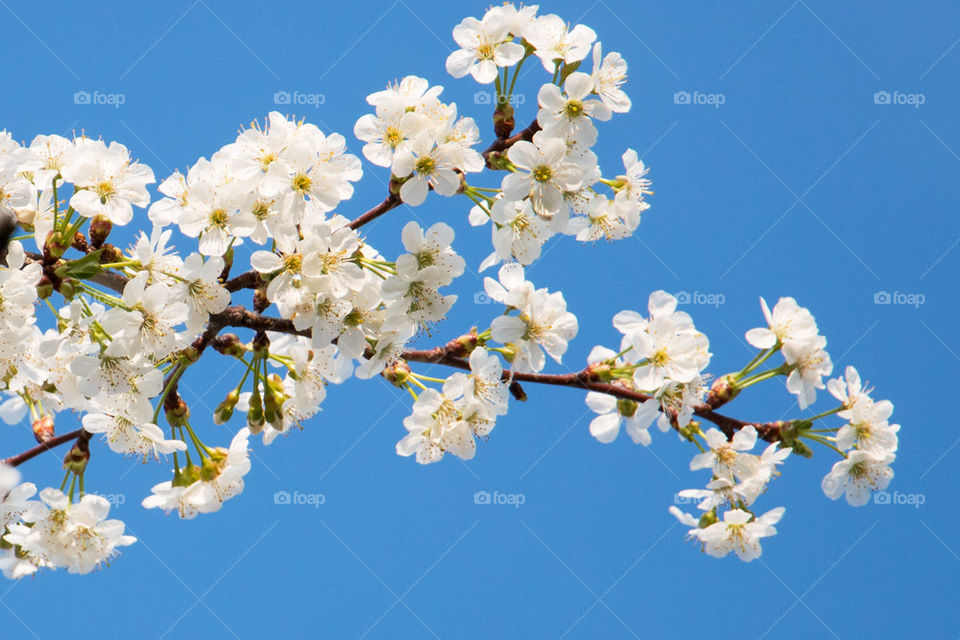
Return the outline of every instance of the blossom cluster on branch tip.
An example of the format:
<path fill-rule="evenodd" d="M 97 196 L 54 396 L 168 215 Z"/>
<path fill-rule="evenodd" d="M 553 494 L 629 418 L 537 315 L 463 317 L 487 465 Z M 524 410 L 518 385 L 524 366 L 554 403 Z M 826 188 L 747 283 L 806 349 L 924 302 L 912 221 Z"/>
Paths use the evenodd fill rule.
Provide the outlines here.
<path fill-rule="evenodd" d="M 634 444 L 652 445 L 651 425 L 697 447 L 690 469 L 711 471 L 706 487 L 678 492 L 703 512 L 698 517 L 670 508 L 709 555 L 760 556 L 760 539 L 775 534 L 783 506 L 756 516 L 752 509 L 791 452 L 809 457 L 816 443 L 842 456 L 821 482 L 824 494 L 860 506 L 890 482 L 898 440 L 889 400 L 874 401 L 853 366 L 841 378 L 825 381 L 833 366 L 813 316 L 789 297 L 762 309 L 767 325 L 745 334 L 759 353 L 739 370 L 713 379 L 706 370 L 712 359 L 709 340 L 664 290 L 649 295 L 646 315 L 626 309 L 613 317 L 620 348 L 593 347 L 583 371 L 547 374 L 548 357 L 559 364 L 582 326 L 560 291 L 534 285 L 526 276 L 550 238 L 568 235 L 583 243 L 627 238 L 636 232 L 652 191 L 647 168 L 634 149 L 623 150 L 612 173 L 605 176 L 594 148 L 606 121 L 630 110 L 626 62 L 618 52 L 605 53 L 593 29 L 508 3 L 457 24 L 446 71 L 492 87 L 493 142 L 480 151 L 481 128 L 426 79 L 410 74 L 367 96 L 372 112 L 359 117 L 353 129 L 365 159 L 390 172 L 384 202 L 352 218 L 345 212 L 363 175 L 360 158 L 348 152 L 346 137 L 276 111 L 248 126 L 220 149 L 158 183 L 159 198 L 151 202 L 153 171 L 116 142 L 41 134 L 23 145 L 0 131 L 0 221 L 25 233 L 4 243 L 0 277 L 0 418 L 14 426 L 27 419 L 39 446 L 0 462 L 0 570 L 13 579 L 56 567 L 83 574 L 108 563 L 133 540 L 103 497 L 85 491 L 92 446 L 168 466 L 141 505 L 186 519 L 218 510 L 244 490 L 252 435 L 269 445 L 317 415 L 332 385 L 381 376 L 413 398 L 396 453 L 428 465 L 448 454 L 470 460 L 529 382 L 559 385 L 583 390 L 594 414 L 588 432 L 601 443 L 614 443 L 623 427 Z M 399 256 L 384 255 L 369 242 L 364 225 L 402 204 L 419 207 L 431 194 L 462 199 L 469 226 L 490 224 L 492 250 L 475 272 L 499 266 L 496 278 L 485 277 L 483 296 L 503 307 L 441 347 L 417 351 L 409 344 L 434 333 L 459 299 L 453 288 L 468 266 L 453 247 L 460 214 L 425 227 L 413 220 L 402 226 Z M 747 388 L 781 376 L 804 411 L 825 387 L 840 405 L 816 415 L 766 423 L 740 420 L 717 413 Z M 210 416 L 195 415 L 177 390 L 193 364 L 214 350 L 241 370 Z M 68 441 L 59 489 L 23 481 L 14 466 Z M 529 59 L 547 72 L 525 128 L 515 132 L 520 101 L 514 99 L 521 68 Z M 113 229 L 133 223 L 142 225 L 129 247 L 109 243 Z M 457 372 L 439 379 L 416 369 L 420 362 L 453 367 Z M 83 429 L 55 436 L 55 424 L 73 420 L 77 414 Z M 761 366 L 778 353 L 784 362 L 765 370 Z M 827 428 L 822 421 L 835 415 L 846 423 Z M 760 454 L 751 453 L 759 438 L 770 442 Z"/>

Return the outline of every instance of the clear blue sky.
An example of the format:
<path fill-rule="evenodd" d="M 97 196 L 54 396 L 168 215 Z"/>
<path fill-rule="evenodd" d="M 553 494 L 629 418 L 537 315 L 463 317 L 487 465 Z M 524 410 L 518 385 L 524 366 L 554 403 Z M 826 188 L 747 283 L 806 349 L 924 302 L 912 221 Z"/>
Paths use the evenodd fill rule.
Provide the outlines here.
<path fill-rule="evenodd" d="M 544 2 L 541 10 L 593 26 L 607 50 L 620 50 L 629 63 L 633 112 L 600 126 L 600 163 L 615 171 L 623 148 L 633 146 L 651 167 L 656 193 L 636 237 L 615 245 L 584 246 L 561 238 L 528 274 L 539 286 L 562 289 L 582 328 L 559 371 L 581 367 L 593 344 L 615 345 L 611 316 L 622 308 L 642 309 L 655 289 L 722 294 L 724 305 L 686 307 L 711 341 L 713 374 L 737 370 L 751 357 L 742 333 L 763 322 L 757 299 L 791 295 L 814 312 L 838 369 L 854 363 L 882 397 L 892 399 L 902 431 L 892 490 L 925 496 L 922 507 L 871 504 L 858 510 L 824 498 L 818 484 L 837 457 L 819 448 L 813 460 L 791 459 L 760 504 L 788 508 L 760 561 L 714 560 L 696 551 L 667 511 L 676 490 L 701 486 L 704 475 L 686 470 L 692 449 L 657 431 L 650 450 L 621 439 L 605 447 L 592 439 L 581 391 L 527 387 L 527 405 L 516 405 L 469 464 L 449 458 L 426 469 L 394 453 L 409 399 L 380 380 L 331 389 L 322 414 L 301 431 L 265 449 L 257 442 L 245 494 L 215 514 L 184 522 L 139 508 L 139 502 L 169 471 L 160 465 L 140 466 L 95 446 L 87 487 L 126 496 L 115 512 L 140 540 L 108 569 L 83 578 L 54 573 L 0 587 L 2 637 L 181 637 L 502 638 L 761 637 L 778 638 L 946 637 L 957 635 L 960 582 L 956 400 L 960 347 L 957 294 L 960 169 L 960 7 L 953 1 L 863 3 L 787 0 L 728 3 Z M 408 73 L 427 77 L 480 122 L 486 142 L 493 137 L 485 107 L 472 104 L 477 84 L 444 73 L 453 25 L 487 6 L 479 2 L 263 3 L 177 0 L 161 3 L 102 2 L 81 7 L 3 0 L 5 89 L 0 124 L 19 139 L 74 130 L 123 142 L 161 178 L 230 141 L 238 127 L 270 112 L 277 91 L 323 94 L 323 105 L 299 105 L 295 112 L 328 131 L 341 131 L 359 156 L 352 130 L 367 94 Z M 454 225 L 458 248 L 474 268 L 489 250 L 489 232 L 467 226 L 467 202 L 433 198 L 415 211 L 402 207 L 366 229 L 371 242 L 389 256 L 400 251 L 399 228 L 412 217 Z M 196 417 L 219 400 L 235 374 L 213 355 L 190 372 L 183 392 Z M 740 418 L 766 420 L 803 415 L 778 383 L 739 398 L 727 408 Z M 481 283 L 467 273 L 459 282 L 461 301 L 434 339 L 447 340 L 497 312 L 471 302 Z M 352 217 L 382 199 L 385 173 L 365 162 L 366 176 L 341 212 Z M 59 453 L 24 465 L 26 476 L 42 485 L 59 482 Z M 524 495 L 521 507 L 474 505 L 473 493 L 482 490 Z M 540 71 L 522 80 L 519 122 L 530 122 Z M 276 491 L 324 494 L 322 506 L 275 505 Z M 123 94 L 123 105 L 74 104 L 77 91 Z M 674 103 L 677 91 L 724 96 L 721 106 Z M 923 294 L 923 305 L 875 304 L 875 293 Z M 27 430 L 6 427 L 3 455 L 29 445 Z M 202 426 L 207 440 L 227 444 L 228 427 Z M 918 105 L 874 103 L 879 91 Z"/>

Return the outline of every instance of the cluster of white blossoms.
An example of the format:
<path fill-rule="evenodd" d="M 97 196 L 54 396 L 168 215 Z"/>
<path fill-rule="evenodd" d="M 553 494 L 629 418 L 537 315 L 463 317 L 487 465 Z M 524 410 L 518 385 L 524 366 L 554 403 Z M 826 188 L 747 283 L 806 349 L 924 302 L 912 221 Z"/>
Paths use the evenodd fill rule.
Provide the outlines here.
<path fill-rule="evenodd" d="M 571 27 L 556 14 L 537 16 L 537 6 L 521 7 L 507 4 L 490 8 L 481 19 L 467 18 L 454 29 L 454 38 L 461 48 L 448 56 L 447 69 L 455 78 L 470 73 L 480 84 L 496 83 L 497 118 L 513 122 L 512 94 L 521 65 L 531 55 L 537 56 L 553 80 L 542 85 L 537 93 L 538 109 L 532 135 L 514 142 L 504 154 L 487 157 L 488 166 L 509 170 L 498 189 L 466 191 L 476 203 L 469 220 L 475 227 L 492 220 L 493 253 L 481 264 L 481 270 L 505 260 L 528 265 L 538 258 L 544 242 L 558 233 L 576 236 L 580 241 L 615 240 L 630 236 L 638 227 L 642 212 L 649 207 L 643 197 L 651 193 L 646 167 L 633 149 L 623 153 L 624 173 L 605 180 L 591 147 L 598 141 L 595 121 L 608 121 L 614 113 L 628 112 L 632 104 L 622 88 L 626 80 L 627 66 L 619 52 L 603 53 L 594 31 L 582 24 Z M 592 50 L 592 73 L 579 70 Z M 597 190 L 602 184 L 611 189 L 613 198 Z"/>
<path fill-rule="evenodd" d="M 828 390 L 841 404 L 841 410 L 836 414 L 847 421 L 836 433 L 835 445 L 846 454 L 846 458 L 836 463 L 829 474 L 822 480 L 822 489 L 829 498 L 836 499 L 845 494 L 847 502 L 854 506 L 863 506 L 868 502 L 872 491 L 886 490 L 894 474 L 890 466 L 894 461 L 898 443 L 899 424 L 890 424 L 889 419 L 893 411 L 893 404 L 887 400 L 874 401 L 870 396 L 871 389 L 865 388 L 856 369 L 848 365 L 844 377 L 830 380 L 827 385 Z"/>
<path fill-rule="evenodd" d="M 490 327 L 491 337 L 495 341 L 505 345 L 506 354 L 514 372 L 540 372 L 546 364 L 546 354 L 559 363 L 567 349 L 568 341 L 574 338 L 578 330 L 578 322 L 574 315 L 566 310 L 566 304 L 561 292 L 550 292 L 545 288 L 536 289 L 532 282 L 525 280 L 524 268 L 515 262 L 503 266 L 499 271 L 499 281 L 488 277 L 483 281 L 486 292 L 491 299 L 506 305 L 508 312 L 493 320 Z"/>
<path fill-rule="evenodd" d="M 822 482 L 825 494 L 858 505 L 890 482 L 899 426 L 889 422 L 893 404 L 872 399 L 853 368 L 826 386 L 841 406 L 809 418 L 753 425 L 714 413 L 748 387 L 782 375 L 802 410 L 812 404 L 833 367 L 812 315 L 789 297 L 763 309 L 768 327 L 749 330 L 746 340 L 762 351 L 740 371 L 708 383 L 709 342 L 669 293 L 650 294 L 647 315 L 623 310 L 612 319 L 621 336 L 619 351 L 595 346 L 583 371 L 555 376 L 544 373 L 548 356 L 559 364 L 580 327 L 560 291 L 536 287 L 525 275 L 551 237 L 565 234 L 583 242 L 623 239 L 636 232 L 651 193 L 647 167 L 632 148 L 622 153 L 616 175 L 604 177 L 596 152 L 598 124 L 630 110 L 623 57 L 603 50 L 593 29 L 508 3 L 457 25 L 446 71 L 490 86 L 495 138 L 483 152 L 477 123 L 440 99 L 443 88 L 411 74 L 366 97 L 374 111 L 357 119 L 354 130 L 367 160 L 391 173 L 384 202 L 351 220 L 342 208 L 362 176 L 361 160 L 348 152 L 344 136 L 277 112 L 241 131 L 233 141 L 158 184 L 159 198 L 151 202 L 153 171 L 117 142 L 39 134 L 27 145 L 0 130 L 0 418 L 12 425 L 28 420 L 40 446 L 6 460 L 14 466 L 72 439 L 61 487 L 41 490 L 0 462 L 0 570 L 13 579 L 55 567 L 82 574 L 108 562 L 133 539 L 119 520 L 108 520 L 109 502 L 84 489 L 91 442 L 103 441 L 112 452 L 148 461 L 173 462 L 141 505 L 187 519 L 216 511 L 244 490 L 253 435 L 268 445 L 319 413 L 330 385 L 380 376 L 414 397 L 396 452 L 427 465 L 449 453 L 468 461 L 508 409 L 509 396 L 525 399 L 520 382 L 544 382 L 587 389 L 591 434 L 602 443 L 613 443 L 623 426 L 633 443 L 650 445 L 652 423 L 701 449 L 690 468 L 712 470 L 707 486 L 679 494 L 698 501 L 700 519 L 672 509 L 709 554 L 757 558 L 760 538 L 775 534 L 782 507 L 755 517 L 750 509 L 790 451 L 811 455 L 803 440 L 823 444 L 843 456 Z M 432 335 L 459 298 L 447 290 L 467 269 L 453 246 L 455 224 L 406 222 L 399 237 L 404 250 L 392 261 L 369 244 L 360 227 L 401 204 L 420 206 L 431 192 L 470 201 L 469 225 L 491 225 L 493 251 L 479 264 L 478 273 L 499 264 L 498 277 L 483 280 L 487 297 L 504 306 L 503 314 L 436 349 L 410 350 L 415 339 Z M 195 415 L 178 392 L 191 365 L 214 350 L 238 367 L 238 379 L 210 416 Z M 521 67 L 534 56 L 551 79 L 537 88 L 529 126 L 515 133 L 514 93 Z M 142 227 L 125 249 L 107 242 L 113 229 L 135 221 Z M 448 365 L 458 370 L 444 379 L 421 375 L 409 363 Z M 81 415 L 82 431 L 53 434 L 61 413 Z M 468 183 L 467 175 L 502 170 L 490 187 Z M 847 421 L 836 429 L 812 429 L 814 422 L 834 414 Z M 225 447 L 204 444 L 208 424 L 218 425 Z M 766 371 L 755 371 L 777 352 L 786 362 Z M 759 455 L 750 453 L 759 435 L 773 442 Z M 26 235 L 10 238 L 14 219 Z M 701 420 L 714 421 L 721 429 L 701 429 Z M 229 328 L 252 333 L 244 341 Z"/>
<path fill-rule="evenodd" d="M 440 391 L 429 387 L 419 394 L 413 406 L 413 413 L 402 421 L 409 434 L 396 444 L 397 453 L 402 456 L 416 455 L 417 463 L 426 464 L 438 461 L 448 452 L 465 460 L 473 459 L 476 448 L 475 437 L 486 438 L 495 425 L 496 417 L 506 414 L 508 409 L 508 386 L 502 379 L 502 366 L 498 357 L 479 346 L 469 356 L 470 374 L 456 373 L 446 379 Z"/>
<path fill-rule="evenodd" d="M 616 375 L 616 383 L 626 389 L 650 395 L 650 399 L 643 401 L 624 399 L 611 403 L 609 395 L 590 391 L 586 398 L 587 405 L 599 416 L 590 423 L 590 433 L 601 442 L 610 443 L 617 437 L 622 419 L 626 420 L 628 432 L 635 443 L 649 445 L 652 440 L 647 430 L 656 419 L 659 430 L 666 432 L 674 427 L 681 429 L 687 426 L 693 414 L 693 407 L 702 402 L 706 391 L 702 373 L 709 363 L 711 356 L 708 338 L 696 329 L 689 314 L 677 310 L 677 298 L 664 291 L 654 291 L 648 299 L 648 319 L 634 311 L 624 310 L 614 316 L 613 325 L 623 334 L 619 354 L 602 347 L 595 347 L 589 358 L 590 366 L 605 365 L 609 375 Z"/>
<path fill-rule="evenodd" d="M 403 201 L 412 206 L 422 205 L 430 189 L 445 197 L 455 195 L 461 188 L 460 173 L 482 171 L 485 159 L 472 147 L 479 141 L 479 130 L 471 117 L 457 117 L 456 104 L 445 105 L 437 98 L 444 87 L 438 86 L 430 87 L 428 81 L 416 76 L 406 76 L 398 84 L 367 96 L 367 102 L 375 107 L 375 114 L 367 114 L 358 119 L 354 129 L 355 136 L 366 143 L 362 150 L 365 157 L 375 165 L 391 168 L 392 175 L 403 182 L 398 193 Z"/>
<path fill-rule="evenodd" d="M 17 470 L 0 463 L 0 525 L 5 531 L 0 541 L 0 570 L 9 578 L 18 578 L 35 573 L 40 568 L 52 569 L 65 568 L 71 573 L 88 573 L 117 554 L 117 547 L 130 545 L 137 539 L 124 533 L 125 527 L 122 521 L 106 519 L 110 509 L 110 502 L 102 496 L 86 494 L 78 502 L 72 502 L 61 490 L 46 488 L 39 493 L 40 500 L 31 499 L 37 492 L 35 484 L 28 482 L 20 483 L 20 475 Z"/>
<path fill-rule="evenodd" d="M 752 329 L 746 333 L 746 340 L 754 347 L 765 350 L 769 353 L 779 350 L 785 359 L 784 369 L 789 372 L 786 384 L 788 390 L 797 396 L 798 405 L 803 410 L 816 400 L 816 390 L 824 388 L 823 377 L 832 373 L 833 365 L 829 355 L 825 350 L 827 339 L 820 334 L 815 319 L 807 309 L 799 306 L 792 297 L 784 297 L 779 300 L 771 312 L 765 300 L 761 298 L 761 306 L 769 327 Z"/>
<path fill-rule="evenodd" d="M 733 551 L 746 562 L 762 555 L 759 538 L 776 534 L 774 526 L 784 514 L 784 507 L 776 508 L 756 518 L 749 508 L 766 489 L 770 480 L 780 473 L 775 469 L 791 453 L 789 448 L 778 449 L 777 443 L 772 443 L 759 455 L 748 453 L 756 444 L 758 434 L 754 426 L 748 425 L 736 433 L 731 440 L 715 427 L 703 434 L 706 450 L 692 458 L 690 470 L 709 469 L 713 474 L 705 489 L 690 489 L 677 493 L 680 498 L 698 500 L 697 508 L 705 513 L 699 518 L 683 512 L 673 505 L 669 508 L 682 524 L 690 526 L 689 535 L 703 544 L 705 552 L 715 557 L 722 557 Z"/>

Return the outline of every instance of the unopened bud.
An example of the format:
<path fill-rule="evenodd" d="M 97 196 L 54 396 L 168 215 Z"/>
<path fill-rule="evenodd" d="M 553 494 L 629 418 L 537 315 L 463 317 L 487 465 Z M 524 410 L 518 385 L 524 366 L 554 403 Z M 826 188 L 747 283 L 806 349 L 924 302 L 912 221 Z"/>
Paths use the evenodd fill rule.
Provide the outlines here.
<path fill-rule="evenodd" d="M 239 392 L 234 388 L 226 397 L 214 410 L 213 419 L 215 424 L 220 425 L 229 421 L 239 400 Z"/>
<path fill-rule="evenodd" d="M 242 357 L 246 351 L 244 346 L 237 335 L 232 333 L 227 333 L 217 337 L 212 344 L 213 348 L 218 352 L 222 354 L 237 357 Z"/>
<path fill-rule="evenodd" d="M 42 275 L 36 286 L 37 294 L 40 299 L 48 299 L 55 289 L 50 279 L 46 275 Z"/>
<path fill-rule="evenodd" d="M 727 374 L 717 379 L 711 387 L 708 403 L 712 406 L 716 407 L 725 404 L 733 399 L 738 395 L 740 391 L 736 386 L 736 374 Z"/>
<path fill-rule="evenodd" d="M 618 398 L 617 403 L 618 412 L 621 416 L 629 418 L 634 416 L 639 406 L 637 402 L 627 398 Z"/>
<path fill-rule="evenodd" d="M 181 399 L 179 399 L 176 405 L 171 408 L 167 408 L 167 403 L 165 403 L 165 414 L 168 424 L 175 427 L 187 425 L 190 415 L 189 406 Z"/>
<path fill-rule="evenodd" d="M 613 379 L 612 368 L 608 363 L 598 362 L 588 365 L 587 369 L 589 377 L 592 379 L 603 382 L 609 382 Z"/>
<path fill-rule="evenodd" d="M 76 281 L 71 278 L 64 278 L 59 284 L 57 291 L 66 299 L 72 299 L 76 293 Z"/>
<path fill-rule="evenodd" d="M 718 517 L 715 510 L 711 510 L 704 513 L 700 518 L 698 524 L 698 528 L 706 528 L 718 521 Z"/>
<path fill-rule="evenodd" d="M 39 443 L 43 443 L 50 439 L 54 436 L 54 421 L 53 417 L 49 415 L 46 415 L 32 422 L 32 428 L 35 438 Z"/>
<path fill-rule="evenodd" d="M 265 332 L 262 331 L 257 333 L 252 343 L 252 348 L 255 356 L 261 358 L 266 358 L 269 354 L 270 341 Z"/>
<path fill-rule="evenodd" d="M 493 120 L 495 135 L 500 139 L 505 139 L 509 137 L 515 126 L 514 109 L 505 96 L 503 96 L 493 114 Z"/>
<path fill-rule="evenodd" d="M 63 468 L 68 470 L 78 475 L 84 473 L 86 467 L 90 457 L 88 442 L 87 438 L 80 437 L 66 455 L 63 462 Z"/>
<path fill-rule="evenodd" d="M 43 251 L 44 257 L 46 261 L 51 262 L 60 258 L 69 247 L 70 243 L 69 239 L 65 238 L 61 232 L 53 230 L 48 233 L 44 244 Z"/>
<path fill-rule="evenodd" d="M 411 369 L 404 359 L 399 359 L 384 368 L 382 375 L 387 381 L 397 387 L 401 387 L 405 385 L 409 378 Z"/>

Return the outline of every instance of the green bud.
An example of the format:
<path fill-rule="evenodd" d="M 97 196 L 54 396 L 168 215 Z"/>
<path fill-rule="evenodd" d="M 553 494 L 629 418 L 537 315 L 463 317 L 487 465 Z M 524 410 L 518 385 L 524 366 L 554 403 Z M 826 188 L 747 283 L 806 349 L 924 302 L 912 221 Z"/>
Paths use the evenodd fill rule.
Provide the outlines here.
<path fill-rule="evenodd" d="M 715 523 L 719 520 L 715 509 L 713 509 L 704 513 L 700 518 L 698 524 L 699 528 L 706 528 Z"/>
<path fill-rule="evenodd" d="M 229 421 L 233 414 L 235 407 L 239 400 L 239 392 L 234 388 L 219 405 L 215 408 L 213 418 L 215 424 L 220 425 Z"/>
<path fill-rule="evenodd" d="M 617 401 L 617 406 L 619 414 L 625 417 L 629 418 L 634 416 L 638 407 L 638 402 L 625 398 L 619 398 Z"/>

